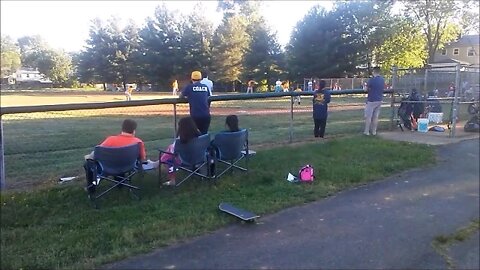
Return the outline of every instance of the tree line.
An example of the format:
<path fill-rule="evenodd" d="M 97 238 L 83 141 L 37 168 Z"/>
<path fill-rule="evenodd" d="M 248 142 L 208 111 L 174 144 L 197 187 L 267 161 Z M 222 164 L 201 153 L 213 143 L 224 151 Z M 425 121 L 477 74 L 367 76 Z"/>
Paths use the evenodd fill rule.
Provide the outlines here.
<path fill-rule="evenodd" d="M 170 89 L 171 82 L 176 79 L 182 82 L 188 81 L 191 70 L 206 70 L 218 89 L 236 90 L 239 84 L 251 80 L 259 82 L 259 90 L 265 90 L 278 79 L 302 83 L 304 77 L 327 77 L 366 76 L 373 65 L 380 65 L 385 73 L 394 65 L 405 68 L 424 66 L 433 60 L 434 53 L 447 43 L 470 31 L 478 31 L 478 2 L 467 0 L 460 1 L 448 0 L 400 1 L 404 7 L 401 13 L 395 15 L 392 9 L 396 0 L 346 1 L 336 2 L 332 10 L 327 11 L 319 5 L 311 8 L 297 24 L 292 33 L 288 44 L 282 49 L 277 39 L 277 34 L 267 24 L 260 12 L 262 2 L 232 1 L 219 0 L 217 11 L 223 14 L 222 22 L 215 28 L 208 19 L 201 3 L 197 4 L 191 13 L 182 17 L 167 8 L 164 4 L 157 6 L 152 16 L 147 18 L 143 26 L 139 27 L 130 19 L 124 26 L 119 18 L 114 17 L 104 20 L 97 18 L 92 20 L 86 45 L 80 52 L 68 53 L 50 48 L 39 36 L 20 37 L 16 42 L 8 37 L 2 37 L 1 48 L 1 73 L 3 77 L 13 73 L 19 66 L 36 68 L 58 85 L 70 86 L 76 83 L 116 83 L 124 86 L 128 83 L 151 84 L 153 89 Z"/>

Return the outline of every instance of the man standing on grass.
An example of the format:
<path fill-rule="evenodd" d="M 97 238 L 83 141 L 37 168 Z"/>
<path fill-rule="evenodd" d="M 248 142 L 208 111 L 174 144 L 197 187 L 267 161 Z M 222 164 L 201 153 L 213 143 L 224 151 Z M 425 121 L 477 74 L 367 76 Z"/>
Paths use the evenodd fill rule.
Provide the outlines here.
<path fill-rule="evenodd" d="M 374 76 L 367 82 L 367 90 L 368 92 L 367 97 L 367 101 L 365 109 L 365 124 L 364 135 L 376 135 L 379 115 L 380 114 L 382 99 L 383 101 L 383 92 L 385 84 L 384 78 L 380 74 L 380 67 L 374 67 L 372 72 Z"/>
<path fill-rule="evenodd" d="M 176 80 L 174 80 L 172 84 L 172 95 L 176 96 L 178 92 L 178 81 Z"/>
<path fill-rule="evenodd" d="M 213 86 L 213 81 L 211 81 L 208 77 L 208 75 L 206 71 L 203 71 L 202 73 L 203 79 L 199 82 L 207 86 L 209 91 L 210 96 L 212 96 Z"/>
<path fill-rule="evenodd" d="M 246 93 L 248 94 L 249 93 L 253 93 L 253 89 L 254 87 L 257 83 L 252 79 L 248 81 L 247 85 L 247 89 Z"/>
<path fill-rule="evenodd" d="M 125 92 L 127 102 L 128 101 L 130 101 L 132 96 L 133 88 L 130 84 L 130 87 L 129 85 Z"/>
<path fill-rule="evenodd" d="M 209 97 L 211 94 L 207 85 L 201 83 L 202 75 L 200 71 L 192 71 L 191 77 L 192 83 L 186 86 L 182 91 L 179 98 L 187 97 L 189 104 L 190 114 L 201 133 L 204 134 L 208 133 L 208 131 L 211 119 L 210 110 L 210 104 Z"/>

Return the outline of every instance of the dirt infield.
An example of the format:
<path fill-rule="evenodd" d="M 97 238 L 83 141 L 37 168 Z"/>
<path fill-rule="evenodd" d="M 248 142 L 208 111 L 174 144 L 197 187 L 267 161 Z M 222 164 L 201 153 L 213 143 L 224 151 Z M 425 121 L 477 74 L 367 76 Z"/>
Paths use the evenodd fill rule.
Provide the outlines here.
<path fill-rule="evenodd" d="M 125 101 L 125 95 L 120 92 L 45 92 L 28 92 L 24 93 L 2 93 L 1 104 L 2 107 L 66 104 L 89 103 L 95 103 L 121 101 Z M 212 106 L 211 113 L 215 115 L 220 115 L 222 116 L 231 114 L 244 115 L 258 115 L 281 114 L 290 113 L 290 109 L 266 108 L 241 108 L 237 107 L 233 108 L 221 107 Z M 140 106 L 128 112 L 129 115 L 160 115 L 167 116 L 173 113 L 172 105 L 153 105 L 149 106 Z M 172 98 L 172 95 L 165 93 L 133 93 L 133 100 L 148 100 L 166 98 Z M 362 109 L 364 105 L 359 103 L 352 104 L 330 104 L 330 111 L 338 111 L 358 109 Z M 105 109 L 95 110 L 95 114 L 108 115 L 118 114 L 119 109 Z M 294 107 L 294 113 L 311 113 L 311 107 L 303 105 L 299 106 Z M 187 115 L 189 111 L 187 104 L 180 104 L 177 107 L 177 115 Z M 79 111 L 79 114 L 85 114 L 85 111 Z"/>

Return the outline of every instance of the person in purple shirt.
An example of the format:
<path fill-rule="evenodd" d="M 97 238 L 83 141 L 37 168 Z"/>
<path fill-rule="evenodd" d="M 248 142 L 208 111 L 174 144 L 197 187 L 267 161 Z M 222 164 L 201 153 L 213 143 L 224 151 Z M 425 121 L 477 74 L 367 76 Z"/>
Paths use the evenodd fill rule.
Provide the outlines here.
<path fill-rule="evenodd" d="M 384 78 L 380 74 L 380 67 L 375 67 L 372 72 L 373 76 L 367 83 L 367 90 L 368 92 L 367 97 L 367 101 L 365 109 L 365 124 L 364 135 L 376 135 L 377 131 L 378 120 L 381 108 L 381 104 L 383 99 L 383 92 L 385 84 Z"/>
<path fill-rule="evenodd" d="M 210 108 L 210 103 L 209 99 L 210 93 L 208 86 L 199 82 L 202 80 L 202 76 L 201 72 L 197 71 L 192 71 L 191 77 L 192 83 L 186 86 L 182 91 L 180 95 L 180 98 L 186 97 L 188 99 L 190 114 L 195 123 L 202 134 L 208 133 L 209 126 L 211 121 Z"/>
<path fill-rule="evenodd" d="M 324 89 L 327 83 L 323 80 L 319 80 L 321 81 L 316 85 L 316 89 L 313 96 L 313 108 L 314 130 L 314 136 L 317 137 L 324 138 L 325 130 L 328 114 L 328 103 L 330 103 L 331 98 L 331 94 L 329 90 Z"/>

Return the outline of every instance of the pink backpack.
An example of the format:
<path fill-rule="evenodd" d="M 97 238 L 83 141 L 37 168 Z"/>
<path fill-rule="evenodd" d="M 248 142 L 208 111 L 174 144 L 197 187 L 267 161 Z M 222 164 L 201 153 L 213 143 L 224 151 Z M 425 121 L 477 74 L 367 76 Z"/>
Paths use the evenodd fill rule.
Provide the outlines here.
<path fill-rule="evenodd" d="M 314 172 L 314 168 L 310 165 L 306 165 L 300 169 L 299 172 L 299 178 L 300 182 L 313 182 L 314 178 L 315 180 Z"/>

